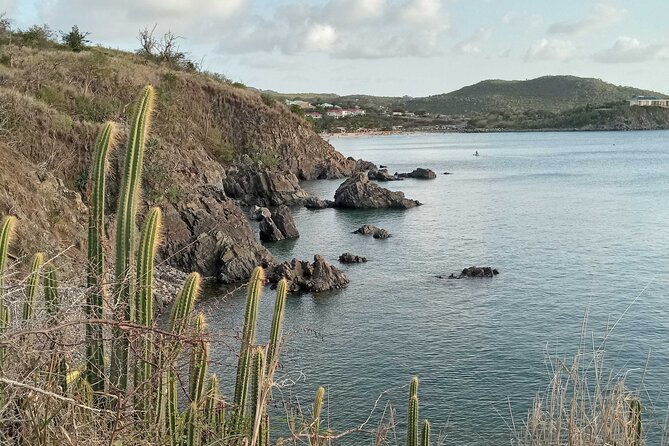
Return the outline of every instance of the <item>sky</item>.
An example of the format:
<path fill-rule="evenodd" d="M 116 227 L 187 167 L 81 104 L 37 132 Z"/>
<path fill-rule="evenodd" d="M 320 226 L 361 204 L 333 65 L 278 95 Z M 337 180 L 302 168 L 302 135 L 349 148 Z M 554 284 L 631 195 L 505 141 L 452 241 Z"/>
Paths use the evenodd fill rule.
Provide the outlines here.
<path fill-rule="evenodd" d="M 89 40 L 106 46 L 129 50 L 138 48 L 137 36 L 140 29 L 156 27 L 157 36 L 170 31 L 181 37 L 179 46 L 204 68 L 257 88 L 287 92 L 310 92 L 418 97 L 448 92 L 487 79 L 529 79 L 545 75 L 572 75 L 597 78 L 619 85 L 626 85 L 669 93 L 669 0 L 251 0 L 0 0 L 0 10 L 13 20 L 13 28 L 26 28 L 33 24 L 46 23 L 56 30 L 68 30 L 74 25 L 90 33 Z"/>

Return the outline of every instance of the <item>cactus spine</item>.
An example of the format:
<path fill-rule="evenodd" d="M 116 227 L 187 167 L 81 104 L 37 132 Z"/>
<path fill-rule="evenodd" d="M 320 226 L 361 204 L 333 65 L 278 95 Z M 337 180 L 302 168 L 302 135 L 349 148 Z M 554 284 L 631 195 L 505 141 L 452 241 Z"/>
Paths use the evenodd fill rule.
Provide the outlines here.
<path fill-rule="evenodd" d="M 5 278 L 8 255 L 9 241 L 13 233 L 16 221 L 16 217 L 9 216 L 4 219 L 0 228 L 0 335 L 4 334 L 11 322 L 11 317 L 9 308 L 5 300 Z M 5 351 L 5 347 L 0 347 L 0 369 L 4 367 Z"/>
<path fill-rule="evenodd" d="M 101 319 L 103 315 L 103 308 L 104 252 L 102 244 L 105 234 L 104 226 L 105 212 L 105 182 L 108 154 L 115 142 L 116 126 L 113 122 L 107 122 L 102 127 L 95 145 L 95 155 L 91 180 L 91 197 L 88 233 L 88 249 L 87 282 L 88 292 L 85 310 L 87 319 Z M 95 393 L 100 393 L 104 391 L 104 349 L 102 328 L 100 324 L 90 324 L 86 324 L 86 355 L 87 361 L 86 378 Z"/>
<path fill-rule="evenodd" d="M 418 390 L 418 378 L 413 376 L 410 386 L 408 416 L 407 437 L 406 446 L 418 446 L 419 420 L 419 413 L 418 398 L 417 394 Z"/>
<path fill-rule="evenodd" d="M 237 426 L 240 430 L 245 414 L 248 391 L 249 379 L 249 372 L 251 357 L 251 348 L 255 341 L 256 327 L 258 312 L 258 305 L 264 282 L 264 270 L 260 267 L 256 267 L 253 272 L 248 287 L 248 291 L 244 326 L 238 363 L 234 399 L 234 405 L 236 410 Z"/>
<path fill-rule="evenodd" d="M 311 445 L 316 446 L 320 444 L 320 416 L 323 404 L 325 390 L 322 386 L 317 391 L 315 396 L 313 409 L 312 434 L 312 438 Z"/>
<path fill-rule="evenodd" d="M 421 446 L 430 446 L 430 424 L 428 420 L 426 418 L 423 423 L 421 435 Z"/>
<path fill-rule="evenodd" d="M 137 288 L 135 308 L 136 308 L 137 323 L 147 328 L 151 327 L 153 323 L 153 278 L 154 260 L 159 237 L 161 222 L 161 210 L 155 206 L 149 212 L 145 220 L 140 239 L 139 249 L 137 255 Z M 135 390 L 147 385 L 152 375 L 153 367 L 153 343 L 151 333 L 147 330 L 144 335 L 138 339 L 137 349 L 142 357 L 135 366 L 134 377 Z M 136 408 L 140 411 L 149 409 L 148 392 L 138 393 L 138 404 Z"/>
<path fill-rule="evenodd" d="M 26 289 L 26 298 L 23 309 L 23 320 L 27 321 L 33 318 L 34 315 L 35 301 L 36 296 L 39 285 L 40 274 L 40 270 L 44 261 L 44 257 L 42 253 L 38 253 L 34 256 L 31 268 L 31 272 L 28 278 Z"/>
<path fill-rule="evenodd" d="M 118 318 L 128 321 L 134 321 L 134 294 L 133 259 L 135 247 L 135 224 L 141 179 L 144 148 L 153 109 L 154 95 L 154 88 L 148 85 L 143 91 L 136 106 L 129 133 L 128 147 L 125 158 L 123 176 L 121 180 L 118 209 L 116 235 L 115 282 L 115 303 Z M 112 385 L 123 392 L 127 388 L 128 360 L 128 340 L 127 333 L 117 328 L 113 330 L 114 340 L 112 347 L 110 377 Z"/>

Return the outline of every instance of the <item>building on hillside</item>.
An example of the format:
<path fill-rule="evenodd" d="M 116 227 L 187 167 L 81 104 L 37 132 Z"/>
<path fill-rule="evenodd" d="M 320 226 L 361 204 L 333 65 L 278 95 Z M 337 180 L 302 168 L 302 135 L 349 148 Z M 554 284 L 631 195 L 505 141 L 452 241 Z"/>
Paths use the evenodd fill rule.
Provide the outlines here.
<path fill-rule="evenodd" d="M 321 103 L 323 104 L 318 104 L 318 106 L 327 109 L 334 108 L 335 106 L 335 105 L 328 103 Z"/>
<path fill-rule="evenodd" d="M 365 110 L 358 108 L 354 108 L 352 109 L 331 109 L 326 112 L 327 116 L 332 117 L 338 119 L 350 116 L 358 116 L 366 114 Z"/>
<path fill-rule="evenodd" d="M 315 107 L 310 103 L 305 101 L 297 100 L 285 100 L 286 104 L 289 106 L 297 105 L 298 106 L 302 109 L 304 110 L 308 109 L 312 109 Z"/>
<path fill-rule="evenodd" d="M 313 119 L 322 119 L 322 114 L 318 112 L 309 112 L 305 113 L 305 116 L 309 117 Z"/>
<path fill-rule="evenodd" d="M 656 106 L 660 107 L 669 108 L 669 99 L 663 99 L 653 96 L 636 96 L 629 100 L 629 106 Z"/>

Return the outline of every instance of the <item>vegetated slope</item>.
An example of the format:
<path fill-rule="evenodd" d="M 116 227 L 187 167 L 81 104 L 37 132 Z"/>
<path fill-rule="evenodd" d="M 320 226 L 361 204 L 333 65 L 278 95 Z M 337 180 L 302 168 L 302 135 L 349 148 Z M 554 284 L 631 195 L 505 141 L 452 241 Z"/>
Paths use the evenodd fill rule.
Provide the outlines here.
<path fill-rule="evenodd" d="M 158 91 L 157 108 L 146 150 L 143 183 L 144 203 L 161 205 L 165 215 L 165 241 L 163 252 L 176 265 L 201 271 L 207 275 L 219 274 L 226 281 L 244 278 L 253 266 L 271 257 L 256 241 L 242 210 L 223 193 L 222 182 L 228 167 L 243 165 L 294 173 L 298 178 L 334 177 L 349 174 L 353 164 L 321 139 L 304 119 L 293 114 L 283 105 L 263 100 L 256 92 L 237 88 L 213 76 L 170 69 L 133 54 L 98 48 L 76 53 L 60 49 L 38 49 L 0 43 L 0 185 L 5 193 L 0 196 L 0 213 L 22 216 L 19 228 L 32 228 L 31 234 L 20 234 L 27 245 L 16 247 L 18 255 L 32 255 L 36 249 L 54 251 L 73 245 L 72 255 L 82 255 L 86 211 L 63 213 L 63 206 L 71 208 L 66 200 L 58 200 L 59 196 L 71 197 L 74 202 L 86 203 L 88 170 L 91 163 L 92 147 L 101 122 L 111 119 L 124 125 L 135 97 L 144 85 L 153 84 Z M 117 170 L 120 162 L 117 156 L 111 161 L 109 211 L 114 211 Z M 78 229 L 63 231 L 62 239 L 54 228 L 59 224 Z M 41 196 L 45 181 L 51 183 L 48 197 Z M 35 207 L 46 208 L 45 212 L 33 213 Z M 119 147 L 123 147 L 125 138 L 121 135 Z"/>
<path fill-rule="evenodd" d="M 546 76 L 535 79 L 522 81 L 486 80 L 450 93 L 431 96 L 423 98 L 417 98 L 406 101 L 406 107 L 411 110 L 424 110 L 431 113 L 448 114 L 461 114 L 503 111 L 520 112 L 530 110 L 542 110 L 555 112 L 590 104 L 594 106 L 628 99 L 635 95 L 651 95 L 665 97 L 661 93 L 629 87 L 617 86 L 598 79 L 569 76 Z"/>

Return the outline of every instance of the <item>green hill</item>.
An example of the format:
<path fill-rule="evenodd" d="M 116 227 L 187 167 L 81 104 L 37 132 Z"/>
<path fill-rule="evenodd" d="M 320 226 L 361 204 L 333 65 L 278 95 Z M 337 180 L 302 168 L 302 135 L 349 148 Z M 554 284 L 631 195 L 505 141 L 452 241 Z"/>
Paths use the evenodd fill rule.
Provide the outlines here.
<path fill-rule="evenodd" d="M 588 105 L 596 106 L 626 100 L 635 95 L 649 95 L 665 97 L 661 93 L 624 86 L 617 86 L 599 79 L 570 76 L 545 76 L 539 78 L 522 81 L 486 80 L 449 93 L 408 100 L 404 104 L 410 111 L 423 110 L 431 113 L 446 114 L 462 114 L 504 111 L 516 112 L 530 110 L 542 110 L 556 112 Z"/>

